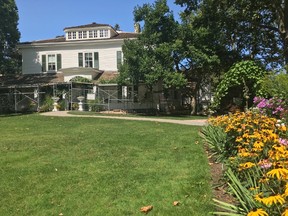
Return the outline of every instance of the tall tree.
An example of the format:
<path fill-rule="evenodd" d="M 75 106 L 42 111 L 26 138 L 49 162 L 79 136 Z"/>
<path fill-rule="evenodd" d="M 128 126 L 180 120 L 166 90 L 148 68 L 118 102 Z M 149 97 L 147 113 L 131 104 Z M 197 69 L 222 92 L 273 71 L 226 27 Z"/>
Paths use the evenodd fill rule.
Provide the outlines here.
<path fill-rule="evenodd" d="M 280 65 L 288 64 L 288 0 L 263 0 L 259 1 L 241 0 L 175 0 L 175 3 L 185 7 L 183 15 L 195 14 L 195 11 L 200 10 L 202 15 L 197 17 L 202 21 L 202 26 L 206 26 L 208 25 L 215 30 L 220 39 L 226 39 L 218 42 L 225 44 L 227 50 L 233 51 L 240 55 L 242 59 L 255 59 L 260 61 L 268 67 L 277 67 Z"/>
<path fill-rule="evenodd" d="M 142 31 L 137 40 L 130 41 L 126 41 L 123 47 L 124 59 L 124 63 L 120 70 L 120 83 L 124 83 L 128 81 L 132 84 L 144 83 L 150 88 L 157 83 L 162 82 L 164 88 L 179 88 L 185 84 L 186 80 L 182 73 L 175 70 L 175 64 L 173 56 L 173 46 L 177 38 L 178 32 L 178 24 L 175 20 L 173 14 L 167 5 L 167 0 L 158 0 L 153 4 L 145 4 L 142 6 L 135 7 L 134 14 L 134 21 L 139 22 L 144 24 Z"/>
<path fill-rule="evenodd" d="M 14 0 L 0 0 L 0 18 L 1 16 L 0 23 L 0 74 L 11 74 L 19 72 L 19 55 L 16 46 L 19 41 L 20 37 L 20 33 L 18 30 L 18 10 Z"/>
<path fill-rule="evenodd" d="M 191 97 L 192 104 L 195 105 L 196 92 L 201 88 L 201 85 L 207 76 L 212 70 L 213 66 L 218 64 L 218 59 L 214 52 L 209 46 L 213 43 L 210 37 L 210 31 L 204 28 L 194 29 L 192 24 L 195 18 L 187 19 L 181 24 L 175 21 L 173 14 L 167 5 L 166 0 L 158 0 L 153 4 L 145 4 L 141 7 L 136 7 L 134 13 L 135 21 L 143 24 L 142 32 L 139 36 L 138 40 L 132 41 L 126 41 L 123 47 L 124 56 L 125 60 L 123 66 L 120 70 L 120 79 L 123 81 L 128 80 L 134 84 L 138 84 L 140 82 L 144 83 L 148 86 L 152 86 L 156 83 L 162 83 L 165 91 L 165 89 L 178 89 L 185 97 Z M 192 113 L 195 114 L 195 106 L 192 106 Z"/>

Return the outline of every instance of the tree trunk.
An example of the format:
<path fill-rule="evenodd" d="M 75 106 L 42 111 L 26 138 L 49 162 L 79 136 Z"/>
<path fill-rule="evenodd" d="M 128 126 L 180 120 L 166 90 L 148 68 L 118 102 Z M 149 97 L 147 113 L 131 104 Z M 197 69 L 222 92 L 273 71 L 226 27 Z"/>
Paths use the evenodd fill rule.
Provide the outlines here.
<path fill-rule="evenodd" d="M 194 96 L 191 96 L 191 115 L 195 115 L 196 113 L 196 100 Z"/>

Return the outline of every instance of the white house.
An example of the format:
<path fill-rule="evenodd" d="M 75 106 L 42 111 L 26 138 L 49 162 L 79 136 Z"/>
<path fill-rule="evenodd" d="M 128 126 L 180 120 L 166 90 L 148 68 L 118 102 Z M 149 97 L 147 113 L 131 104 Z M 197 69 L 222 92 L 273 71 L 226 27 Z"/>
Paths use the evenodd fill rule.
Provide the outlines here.
<path fill-rule="evenodd" d="M 70 85 L 72 79 L 79 76 L 93 81 L 101 79 L 112 79 L 117 76 L 119 67 L 123 61 L 122 46 L 125 40 L 137 39 L 140 32 L 140 27 L 138 23 L 134 25 L 135 32 L 124 32 L 116 30 L 108 24 L 91 23 L 86 25 L 68 27 L 64 28 L 64 35 L 51 39 L 20 43 L 18 47 L 22 55 L 22 75 L 16 78 L 9 85 L 9 80 L 3 80 L 6 89 L 13 87 L 15 92 L 21 92 L 20 87 L 32 89 L 31 94 L 42 91 L 39 87 L 49 83 L 49 85 L 58 85 L 60 83 L 63 85 Z M 150 109 L 165 110 L 174 109 L 173 107 L 182 106 L 182 99 L 180 94 L 172 92 L 170 98 L 166 98 L 160 85 L 155 85 L 152 91 L 147 89 L 144 85 L 134 86 L 119 86 L 115 83 L 94 83 L 93 91 L 89 92 L 79 91 L 73 93 L 73 84 L 68 88 L 70 109 L 74 103 L 78 102 L 77 97 L 81 94 L 85 96 L 87 100 L 95 98 L 103 104 L 109 109 L 120 109 L 133 110 Z M 14 92 L 14 100 L 16 104 L 17 99 Z M 37 105 L 42 104 L 38 100 Z M 15 80 L 18 80 L 16 85 Z M 53 86 L 53 92 L 55 93 Z"/>
<path fill-rule="evenodd" d="M 75 76 L 80 75 L 87 78 L 93 79 L 96 70 L 108 73 L 113 73 L 118 72 L 118 68 L 121 63 L 123 58 L 122 51 L 122 46 L 125 39 L 135 39 L 140 34 L 136 32 L 128 32 L 116 31 L 114 28 L 107 24 L 90 23 L 92 24 L 64 28 L 65 36 L 59 36 L 53 39 L 34 41 L 21 43 L 18 47 L 22 55 L 22 74 L 40 74 L 60 72 L 64 71 L 64 79 L 67 81 Z M 91 75 L 89 75 L 89 70 L 91 71 Z M 80 69 L 82 68 L 86 68 L 86 70 Z"/>

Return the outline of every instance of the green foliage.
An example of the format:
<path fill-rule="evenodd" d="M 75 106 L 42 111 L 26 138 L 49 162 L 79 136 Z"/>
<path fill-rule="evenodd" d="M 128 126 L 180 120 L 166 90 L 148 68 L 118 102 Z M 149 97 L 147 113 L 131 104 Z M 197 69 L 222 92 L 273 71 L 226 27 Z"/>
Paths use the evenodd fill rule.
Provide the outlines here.
<path fill-rule="evenodd" d="M 215 109 L 219 108 L 221 104 L 221 100 L 228 94 L 229 90 L 233 87 L 237 87 L 242 89 L 242 96 L 245 100 L 249 98 L 253 98 L 259 90 L 260 88 L 260 84 L 266 72 L 266 71 L 259 66 L 253 61 L 243 61 L 233 65 L 227 73 L 225 73 L 223 78 L 216 88 L 214 101 L 213 106 Z"/>
<path fill-rule="evenodd" d="M 14 74 L 19 72 L 20 65 L 21 59 L 16 47 L 19 41 L 20 37 L 20 33 L 18 30 L 18 10 L 14 0 L 1 0 L 0 7 L 0 15 L 1 19 L 0 20 L 0 74 Z"/>
<path fill-rule="evenodd" d="M 162 82 L 164 88 L 180 88 L 186 85 L 187 80 L 181 70 L 175 70 L 175 59 L 172 54 L 175 53 L 175 48 L 174 44 L 177 38 L 179 25 L 174 19 L 174 17 L 167 4 L 166 0 L 157 0 L 153 5 L 149 4 L 145 4 L 141 7 L 136 7 L 134 11 L 134 18 L 136 22 L 144 23 L 143 29 L 137 40 L 125 41 L 123 47 L 124 59 L 124 63 L 120 69 L 120 76 L 118 82 L 121 85 L 131 84 L 136 85 L 140 83 L 144 83 L 151 88 L 154 84 Z"/>
<path fill-rule="evenodd" d="M 214 156 L 217 162 L 223 162 L 228 159 L 229 155 L 230 157 L 230 152 L 228 151 L 226 146 L 229 145 L 227 141 L 227 135 L 224 130 L 220 127 L 212 126 L 213 125 L 209 125 L 207 126 L 202 128 L 200 135 L 202 137 L 206 144 L 208 144 L 210 150 Z"/>
<path fill-rule="evenodd" d="M 77 76 L 75 77 L 71 79 L 70 78 L 70 82 L 83 83 L 91 83 L 93 82 L 89 79 L 81 76 Z"/>
<path fill-rule="evenodd" d="M 50 95 L 46 95 L 42 104 L 40 107 L 40 112 L 44 112 L 51 111 L 53 108 L 53 104 L 54 102 L 51 96 Z"/>
<path fill-rule="evenodd" d="M 288 74 L 281 72 L 283 73 L 277 74 L 271 73 L 265 76 L 261 84 L 260 94 L 263 96 L 268 97 L 276 97 L 284 99 L 287 98 L 288 92 Z"/>
<path fill-rule="evenodd" d="M 100 100 L 97 98 L 94 100 L 88 100 L 89 111 L 98 112 L 102 110 L 103 110 L 103 106 L 100 104 Z"/>
<path fill-rule="evenodd" d="M 184 11 L 182 17 L 196 16 L 198 20 L 198 26 L 207 27 L 214 32 L 213 43 L 224 45 L 225 49 L 220 49 L 219 54 L 226 58 L 226 61 L 230 61 L 232 56 L 236 57 L 234 61 L 239 61 L 239 57 L 242 59 L 259 59 L 266 65 L 277 68 L 279 65 L 283 66 L 288 63 L 288 30 L 287 32 L 288 21 L 287 17 L 288 13 L 288 5 L 286 1 L 276 0 L 277 1 L 265 0 L 257 1 L 237 0 L 233 1 L 219 0 L 176 0 L 175 3 L 184 7 Z"/>

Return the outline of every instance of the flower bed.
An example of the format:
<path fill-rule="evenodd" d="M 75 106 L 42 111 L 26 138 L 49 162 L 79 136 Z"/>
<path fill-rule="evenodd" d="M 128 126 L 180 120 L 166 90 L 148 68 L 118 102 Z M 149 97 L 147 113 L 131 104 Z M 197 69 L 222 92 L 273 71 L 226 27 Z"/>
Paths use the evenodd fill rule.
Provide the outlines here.
<path fill-rule="evenodd" d="M 239 202 L 236 206 L 218 202 L 219 205 L 226 209 L 226 213 L 214 213 L 218 215 L 227 215 L 227 211 L 232 215 L 265 216 L 269 215 L 274 216 L 283 216 L 288 215 L 288 205 L 287 201 L 288 195 L 288 146 L 287 119 L 283 118 L 287 113 L 287 108 L 284 101 L 277 99 L 269 100 L 257 98 L 255 99 L 256 109 L 245 112 L 238 112 L 236 113 L 209 119 L 209 125 L 210 129 L 204 129 L 203 135 L 206 140 L 210 140 L 210 145 L 221 160 L 228 168 L 225 176 L 228 178 L 230 190 L 235 196 Z M 220 142 L 215 136 L 216 128 L 222 129 L 222 133 L 216 133 L 219 138 L 220 134 L 223 140 Z M 275 101 L 282 104 L 275 105 Z"/>

